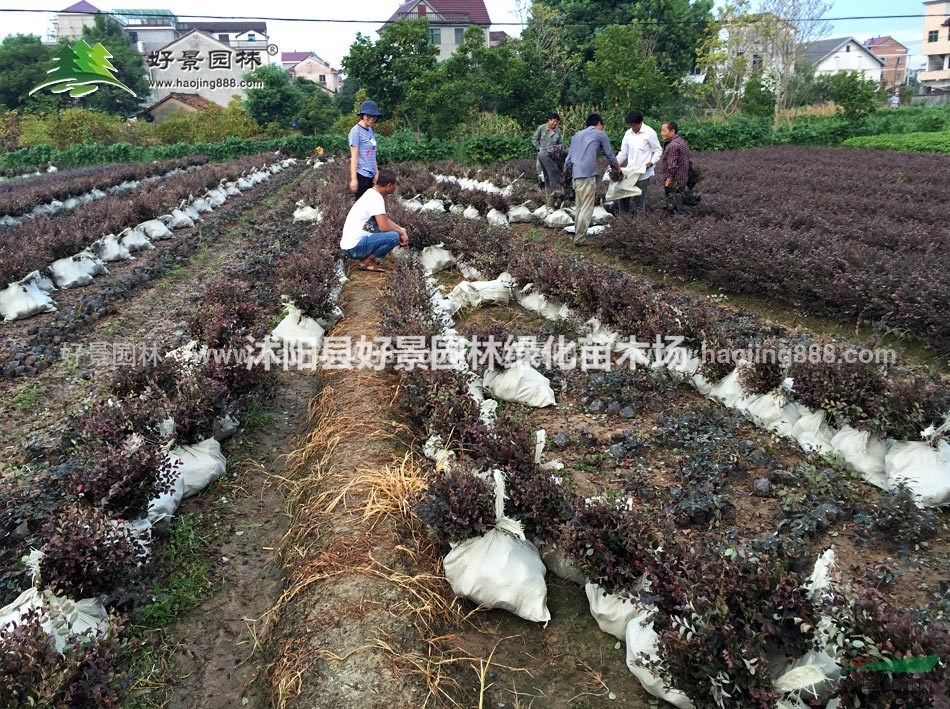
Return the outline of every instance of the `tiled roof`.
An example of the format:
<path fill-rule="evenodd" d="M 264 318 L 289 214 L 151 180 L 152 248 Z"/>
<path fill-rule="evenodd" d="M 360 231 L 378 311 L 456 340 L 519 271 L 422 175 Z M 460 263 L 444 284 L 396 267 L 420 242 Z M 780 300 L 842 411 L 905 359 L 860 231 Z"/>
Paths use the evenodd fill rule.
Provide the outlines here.
<path fill-rule="evenodd" d="M 304 60 L 310 56 L 310 52 L 283 52 L 281 55 L 281 63 L 287 63 L 292 62 L 297 63 Z"/>
<path fill-rule="evenodd" d="M 410 0 L 401 5 L 390 18 L 387 22 L 394 22 L 405 18 L 407 13 L 411 13 L 413 17 L 417 14 L 414 11 L 416 4 L 422 4 L 442 16 L 448 21 L 465 21 L 471 24 L 484 25 L 490 25 L 491 21 L 487 9 L 483 0 L 418 0 Z"/>
<path fill-rule="evenodd" d="M 167 100 L 174 99 L 184 104 L 196 109 L 202 109 L 214 105 L 212 101 L 197 94 L 171 92 L 163 101 Z"/>

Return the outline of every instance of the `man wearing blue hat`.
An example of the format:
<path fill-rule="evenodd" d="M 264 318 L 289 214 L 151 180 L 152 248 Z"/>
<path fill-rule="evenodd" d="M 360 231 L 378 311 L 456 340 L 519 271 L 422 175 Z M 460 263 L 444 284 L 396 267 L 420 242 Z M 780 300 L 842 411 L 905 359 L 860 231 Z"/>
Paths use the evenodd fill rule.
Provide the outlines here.
<path fill-rule="evenodd" d="M 362 101 L 358 114 L 358 123 L 349 131 L 349 141 L 351 158 L 350 163 L 350 177 L 349 190 L 354 192 L 357 200 L 371 187 L 378 172 L 376 159 L 377 143 L 374 127 L 381 114 L 375 102 L 371 100 Z"/>

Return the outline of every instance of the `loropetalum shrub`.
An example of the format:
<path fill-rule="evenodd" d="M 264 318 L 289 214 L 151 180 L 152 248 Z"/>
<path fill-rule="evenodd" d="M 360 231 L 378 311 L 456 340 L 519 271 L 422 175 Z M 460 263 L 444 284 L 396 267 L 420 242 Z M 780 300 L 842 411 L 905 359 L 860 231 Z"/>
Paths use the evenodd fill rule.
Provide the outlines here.
<path fill-rule="evenodd" d="M 902 611 L 894 608 L 880 591 L 864 586 L 855 586 L 851 591 L 849 601 L 826 610 L 834 619 L 839 631 L 838 660 L 845 671 L 835 691 L 844 708 L 873 707 L 883 709 L 901 709 L 915 707 L 946 709 L 950 706 L 950 666 L 945 652 L 950 645 L 950 622 L 928 611 Z M 913 659 L 924 660 L 936 656 L 940 659 L 930 671 L 890 673 L 886 671 L 861 670 L 864 665 Z"/>
<path fill-rule="evenodd" d="M 239 406 L 247 394 L 262 384 L 273 371 L 273 363 L 269 373 L 262 364 L 250 365 L 244 357 L 249 352 L 256 356 L 253 345 L 258 341 L 258 328 L 265 318 L 261 307 L 250 299 L 249 294 L 240 286 L 222 278 L 208 288 L 200 308 L 189 322 L 189 330 L 192 337 L 200 343 L 218 351 L 219 357 L 210 357 L 204 369 L 205 376 L 222 383 L 229 394 L 229 400 Z"/>
<path fill-rule="evenodd" d="M 83 441 L 95 449 L 111 446 L 133 434 L 140 436 L 148 443 L 157 443 L 161 442 L 160 425 L 172 412 L 173 406 L 166 394 L 155 386 L 148 385 L 144 390 L 96 402 L 82 417 L 81 422 Z"/>
<path fill-rule="evenodd" d="M 833 415 L 839 424 L 849 423 L 853 425 L 873 419 L 876 415 L 880 399 L 886 389 L 881 365 L 866 363 L 849 363 L 844 361 L 840 347 L 828 343 L 820 346 L 827 355 L 827 361 L 793 362 L 789 369 L 789 375 L 793 380 L 793 396 L 800 402 L 812 408 L 821 408 Z"/>
<path fill-rule="evenodd" d="M 96 456 L 77 469 L 72 477 L 77 497 L 119 519 L 138 519 L 146 514 L 150 500 L 171 489 L 179 462 L 170 460 L 161 447 L 153 444 L 144 444 L 132 451 L 122 446 L 98 450 Z"/>
<path fill-rule="evenodd" d="M 45 604 L 28 611 L 17 623 L 0 628 L 0 705 L 7 707 L 43 706 L 48 707 L 118 707 L 126 691 L 128 672 L 122 667 L 123 655 L 115 621 L 110 622 L 110 629 L 104 634 L 73 634 L 67 637 L 63 654 L 57 651 L 42 624 L 46 608 Z"/>
<path fill-rule="evenodd" d="M 43 527 L 42 534 L 47 540 L 42 549 L 44 554 L 40 562 L 40 586 L 73 599 L 78 599 L 112 593 L 130 580 L 136 571 L 139 550 L 129 528 L 113 523 L 107 515 L 93 507 L 76 506 L 67 508 Z"/>
<path fill-rule="evenodd" d="M 281 294 L 288 296 L 306 317 L 320 318 L 329 314 L 333 307 L 331 296 L 338 284 L 334 254 L 313 244 L 309 244 L 282 261 L 278 269 Z"/>
<path fill-rule="evenodd" d="M 937 519 L 931 511 L 919 509 L 915 503 L 915 496 L 905 482 L 901 481 L 873 503 L 866 517 L 862 515 L 858 520 L 866 522 L 864 528 L 856 527 L 856 532 L 860 538 L 872 539 L 882 542 L 895 549 L 913 549 L 919 543 L 936 535 L 937 529 Z"/>
<path fill-rule="evenodd" d="M 781 385 L 786 376 L 786 367 L 780 360 L 778 356 L 780 343 L 772 340 L 767 340 L 758 347 L 754 347 L 752 361 L 748 364 L 739 368 L 739 381 L 745 391 L 750 393 L 763 395 L 772 392 Z"/>
<path fill-rule="evenodd" d="M 454 471 L 449 473 L 433 475 L 420 501 L 414 505 L 414 509 L 421 522 L 430 528 L 430 535 L 446 543 L 461 542 L 484 534 L 495 525 L 495 514 L 493 485 L 468 471 Z"/>
<path fill-rule="evenodd" d="M 741 706 L 769 709 L 780 695 L 773 687 L 768 665 L 774 652 L 794 661 L 812 647 L 813 630 L 819 619 L 804 587 L 804 576 L 790 572 L 781 558 L 737 546 L 725 547 L 684 536 L 667 539 L 662 550 L 657 553 L 650 574 L 652 599 L 658 609 L 653 620 L 658 637 L 657 660 L 652 666 L 667 682 L 691 698 L 698 709 L 717 709 L 741 699 Z"/>
<path fill-rule="evenodd" d="M 635 508 L 631 510 L 624 501 L 601 499 L 597 500 L 578 501 L 572 519 L 561 526 L 557 546 L 590 581 L 599 585 L 604 591 L 624 597 L 635 597 L 643 574 L 650 568 L 654 552 L 663 542 L 659 515 Z"/>
<path fill-rule="evenodd" d="M 507 496 L 505 511 L 507 516 L 517 519 L 522 523 L 527 538 L 551 542 L 555 541 L 561 525 L 569 521 L 573 515 L 573 494 L 564 481 L 557 482 L 550 472 L 542 470 L 512 472 L 508 477 L 506 490 Z"/>

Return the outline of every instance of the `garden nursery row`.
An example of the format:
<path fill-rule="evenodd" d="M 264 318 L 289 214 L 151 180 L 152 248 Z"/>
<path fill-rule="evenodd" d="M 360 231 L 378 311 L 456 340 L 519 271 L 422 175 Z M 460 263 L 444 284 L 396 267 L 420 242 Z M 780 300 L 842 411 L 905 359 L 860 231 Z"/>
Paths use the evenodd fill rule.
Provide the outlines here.
<path fill-rule="evenodd" d="M 29 374 L 8 410 L 4 488 L 0 628 L 0 704 L 114 707 L 129 693 L 128 638 L 156 594 L 155 559 L 185 504 L 212 505 L 236 434 L 266 391 L 287 384 L 286 366 L 319 384 L 335 351 L 334 327 L 351 334 L 356 303 L 380 311 L 379 339 L 421 341 L 441 367 L 388 359 L 384 376 L 393 391 L 366 393 L 392 401 L 424 483 L 396 502 L 427 531 L 443 563 L 419 573 L 486 612 L 506 631 L 554 633 L 565 621 L 553 593 L 574 596 L 605 657 L 618 652 L 624 676 L 646 693 L 676 707 L 929 707 L 947 698 L 946 508 L 950 503 L 950 389 L 939 372 L 894 361 L 850 361 L 853 342 L 805 333 L 642 272 L 603 265 L 605 254 L 714 283 L 728 265 L 690 241 L 690 226 L 723 241 L 730 223 L 741 223 L 747 249 L 772 238 L 774 263 L 806 251 L 798 270 L 743 271 L 742 288 L 804 309 L 911 331 L 936 352 L 943 352 L 942 323 L 927 310 L 947 278 L 937 272 L 915 301 L 901 291 L 857 307 L 847 279 L 860 264 L 879 257 L 878 287 L 887 287 L 891 263 L 905 275 L 942 262 L 940 225 L 925 234 L 926 210 L 894 210 L 893 244 L 868 231 L 833 240 L 849 224 L 824 218 L 844 204 L 857 215 L 868 203 L 833 182 L 839 152 L 784 148 L 704 157 L 703 204 L 681 220 L 650 211 L 641 221 L 598 209 L 600 247 L 573 254 L 557 230 L 573 223 L 571 201 L 536 188 L 533 161 L 520 160 L 476 170 L 453 162 L 396 164 L 401 198 L 392 198 L 389 214 L 409 231 L 410 248 L 394 250 L 391 272 L 347 275 L 337 245 L 352 200 L 345 161 L 299 163 L 269 153 L 213 165 L 199 156 L 125 172 L 125 165 L 22 177 L 0 186 L 18 223 L 1 231 L 7 377 Z M 83 351 L 115 331 L 155 336 L 159 356 L 126 366 L 72 368 L 57 352 L 67 340 Z M 765 165 L 810 160 L 810 178 L 771 207 L 752 189 Z M 890 199 L 903 190 L 939 190 L 942 182 L 909 171 L 869 198 Z M 354 551 L 331 537 L 293 542 L 284 559 Z M 609 368 L 581 367 L 579 346 L 624 357 Z M 567 344 L 573 363 L 546 360 L 533 346 L 548 340 Z M 798 278 L 818 292 L 823 281 L 840 288 L 823 301 L 779 284 Z M 342 632 L 366 612 L 363 598 L 327 623 Z M 339 647 L 307 646 L 309 655 L 342 663 L 349 657 Z M 786 215 L 819 191 L 811 223 Z M 788 362 L 757 355 L 782 350 L 822 355 Z M 493 362 L 474 356 L 489 338 L 505 353 Z M 273 439 L 276 454 L 297 459 L 292 442 Z M 745 353 L 740 359 L 704 359 L 712 350 Z M 449 639 L 463 628 L 432 626 L 430 634 Z M 743 166 L 733 186 L 713 177 Z M 329 595 L 309 611 L 324 622 Z M 319 431 L 319 409 L 311 401 L 308 425 Z M 433 702 L 451 697 L 426 679 Z M 349 507 L 346 489 L 331 496 Z M 838 258 L 839 270 L 818 268 Z"/>
<path fill-rule="evenodd" d="M 599 627 L 627 644 L 628 665 L 647 691 L 677 706 L 870 706 L 882 698 L 927 706 L 946 689 L 946 667 L 872 697 L 864 675 L 849 670 L 865 657 L 882 661 L 914 656 L 935 657 L 949 630 L 944 622 L 914 623 L 915 617 L 888 606 L 880 592 L 836 570 L 832 549 L 814 555 L 806 570 L 791 567 L 795 534 L 778 533 L 763 541 L 678 527 L 668 515 L 628 493 L 576 497 L 559 461 L 545 461 L 546 433 L 532 430 L 509 406 L 547 407 L 556 403 L 551 381 L 527 360 L 479 373 L 468 370 L 466 348 L 472 344 L 454 326 L 453 317 L 481 306 L 516 304 L 553 322 L 570 319 L 597 344 L 614 345 L 627 332 L 646 342 L 669 333 L 682 334 L 681 343 L 657 362 L 642 351 L 632 355 L 645 376 L 685 382 L 709 398 L 745 414 L 756 425 L 797 442 L 804 450 L 856 471 L 863 480 L 926 507 L 949 503 L 950 447 L 946 444 L 948 391 L 941 381 L 907 368 L 835 361 L 791 365 L 746 363 L 708 366 L 696 357 L 697 347 L 712 340 L 734 349 L 802 341 L 803 336 L 713 303 L 566 255 L 549 246 L 527 242 L 505 228 L 450 214 L 462 189 L 465 203 L 487 187 L 488 201 L 505 193 L 461 176 L 450 180 L 439 172 L 429 197 L 441 203 L 397 206 L 394 215 L 422 254 L 401 254 L 389 283 L 395 294 L 383 304 L 384 335 L 436 338 L 449 345 L 445 358 L 454 368 L 401 371 L 401 402 L 425 441 L 424 452 L 431 460 L 429 486 L 416 512 L 451 549 L 444 559 L 444 572 L 454 591 L 483 606 L 508 610 L 529 621 L 547 622 L 545 569 L 583 584 Z M 303 201 L 325 215 L 319 231 L 332 235 L 341 226 L 348 204 L 331 184 L 316 184 Z M 456 265 L 465 278 L 446 294 L 434 274 Z M 844 342 L 823 342 L 820 346 L 843 350 Z M 410 165 L 408 182 L 420 178 Z M 425 194 L 413 184 L 406 193 Z"/>

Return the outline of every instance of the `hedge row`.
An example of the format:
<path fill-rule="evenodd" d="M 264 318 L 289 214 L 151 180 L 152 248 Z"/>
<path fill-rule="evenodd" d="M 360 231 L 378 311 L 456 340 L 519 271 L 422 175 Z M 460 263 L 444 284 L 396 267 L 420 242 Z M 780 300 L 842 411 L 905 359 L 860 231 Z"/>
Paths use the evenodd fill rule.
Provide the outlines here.
<path fill-rule="evenodd" d="M 773 130 L 769 119 L 741 118 L 728 121 L 680 121 L 681 132 L 695 150 L 722 150 L 771 145 L 835 146 L 852 137 L 943 131 L 950 131 L 950 107 L 925 108 L 913 107 L 896 110 L 881 110 L 859 121 L 849 121 L 837 116 L 817 116 L 796 118 L 795 125 Z M 188 155 L 203 154 L 218 162 L 260 152 L 283 150 L 301 158 L 320 145 L 330 154 L 346 154 L 347 138 L 338 135 L 294 136 L 264 140 L 230 138 L 219 143 L 180 143 L 161 146 L 137 147 L 127 143 L 78 145 L 62 150 L 43 145 L 0 154 L 0 169 L 44 166 L 50 162 L 60 167 L 75 167 L 110 162 L 134 162 L 180 158 Z M 512 159 L 533 157 L 534 151 L 528 137 L 481 136 L 457 142 L 418 136 L 408 131 L 401 131 L 391 136 L 379 137 L 379 163 L 411 161 L 435 161 L 454 158 L 460 161 L 482 165 Z M 613 145 L 618 149 L 622 135 L 610 135 Z M 655 118 L 651 124 L 658 126 L 661 120 Z"/>
<path fill-rule="evenodd" d="M 950 153 L 950 129 L 940 132 L 922 132 L 903 134 L 888 134 L 856 137 L 843 141 L 845 146 L 858 148 L 881 149 L 912 152 L 923 152 Z"/>

